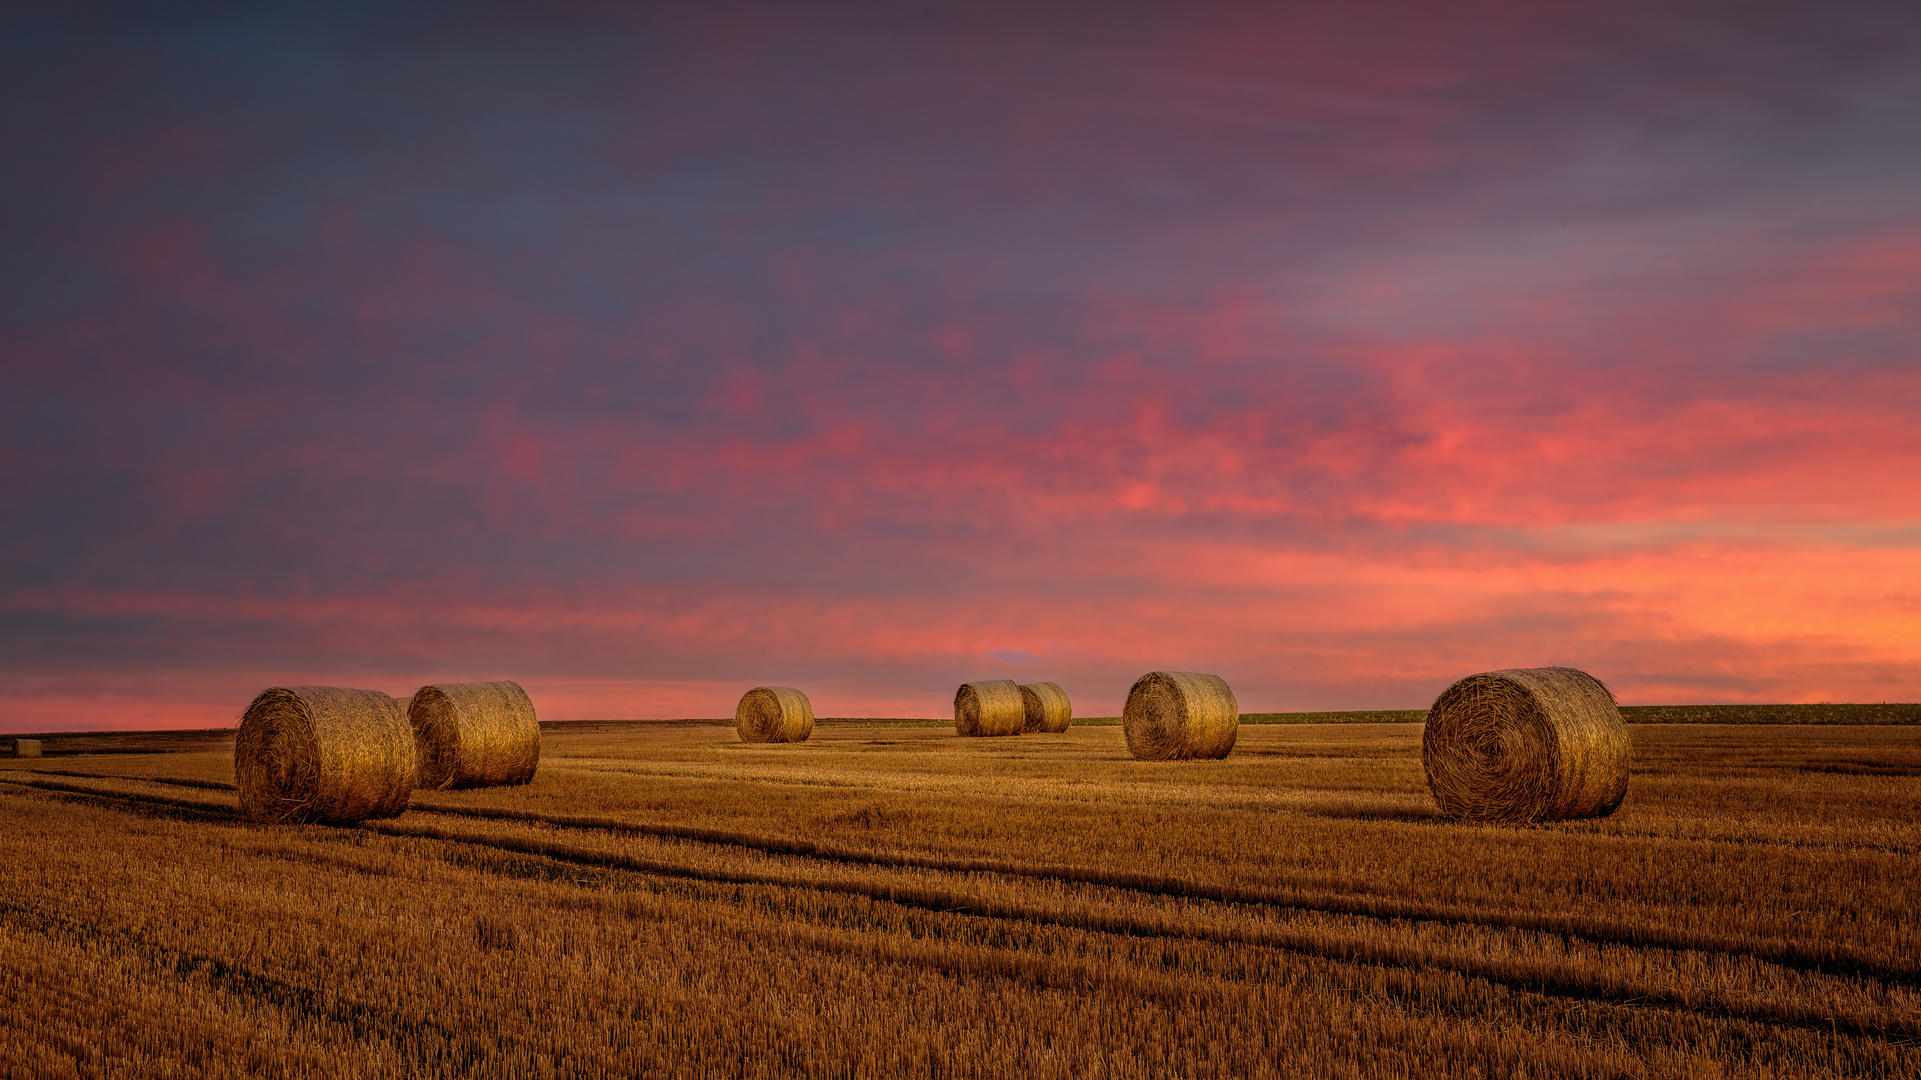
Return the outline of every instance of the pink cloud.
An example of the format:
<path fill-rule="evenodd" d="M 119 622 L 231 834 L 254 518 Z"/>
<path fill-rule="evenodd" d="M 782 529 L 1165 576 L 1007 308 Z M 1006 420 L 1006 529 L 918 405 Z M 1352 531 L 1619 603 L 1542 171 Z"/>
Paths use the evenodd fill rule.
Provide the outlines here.
<path fill-rule="evenodd" d="M 79 268 L 0 331 L 20 381 L 0 449 L 11 521 L 0 621 L 25 680 L 6 705 L 15 725 L 207 719 L 270 682 L 345 680 L 399 690 L 436 678 L 520 676 L 563 716 L 726 715 L 740 689 L 767 680 L 818 688 L 825 713 L 940 715 L 962 677 L 1058 677 L 1086 712 L 1114 712 L 1131 678 L 1154 666 L 1227 674 L 1249 708 L 1416 706 L 1467 670 L 1556 660 L 1590 665 L 1633 701 L 1921 695 L 1913 579 L 1921 488 L 1921 227 L 1869 106 L 1895 75 L 1808 62 L 1773 82 L 1767 64 L 1827 40 L 1782 13 L 1727 27 L 1704 52 L 1689 11 L 1490 4 L 1442 14 L 1227 7 L 1205 18 L 1158 13 L 1154 33 L 996 9 L 873 25 L 832 13 L 662 19 L 660 63 L 607 63 L 568 21 L 533 36 L 485 26 L 440 39 L 431 58 L 366 54 L 334 96 L 257 82 L 168 96 L 212 66 L 148 57 L 104 113 L 66 88 L 61 123 L 38 127 L 28 283 Z M 1799 87 L 1830 112 L 1817 134 L 1768 111 Z M 70 141 L 119 122 L 138 137 Z M 633 27 L 580 16 L 614 40 Z"/>

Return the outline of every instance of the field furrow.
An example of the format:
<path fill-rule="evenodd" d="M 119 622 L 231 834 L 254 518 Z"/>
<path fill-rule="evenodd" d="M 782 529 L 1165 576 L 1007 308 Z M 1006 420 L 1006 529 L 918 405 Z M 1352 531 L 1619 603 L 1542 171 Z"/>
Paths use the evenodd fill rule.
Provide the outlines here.
<path fill-rule="evenodd" d="M 1096 727 L 1048 740 L 956 740 L 940 729 L 828 727 L 800 746 L 742 749 L 729 730 L 688 725 L 551 740 L 541 775 L 525 788 L 418 793 L 407 815 L 354 828 L 251 826 L 237 819 L 229 755 L 190 752 L 0 764 L 0 1002 L 16 1010 L 3 1047 L 42 1075 L 289 1075 L 1196 1076 L 1377 1075 L 1504 1076 L 1910 1076 L 1921 1072 L 1921 994 L 1911 862 L 1921 784 L 1888 771 L 1754 774 L 1757 760 L 1829 763 L 1799 731 L 1771 750 L 1742 733 L 1668 732 L 1652 747 L 1663 771 L 1610 819 L 1519 828 L 1446 823 L 1422 808 L 1415 729 L 1247 731 L 1245 760 L 1141 767 L 1117 754 L 1118 731 Z M 1851 761 L 1905 761 L 1911 732 L 1845 733 Z"/>

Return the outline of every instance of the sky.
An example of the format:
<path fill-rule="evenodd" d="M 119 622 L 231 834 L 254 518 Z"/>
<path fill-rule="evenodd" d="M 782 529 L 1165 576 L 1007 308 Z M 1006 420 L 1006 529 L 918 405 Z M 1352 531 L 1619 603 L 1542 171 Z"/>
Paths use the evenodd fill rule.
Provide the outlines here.
<path fill-rule="evenodd" d="M 1158 668 L 1221 674 L 1247 711 L 1423 708 L 1454 679 L 1484 670 L 1569 663 L 1603 678 L 1625 704 L 1921 700 L 1921 7 L 1908 3 L 1564 2 L 355 4 L 11 4 L 0 23 L 0 732 L 229 726 L 265 686 L 327 683 L 407 693 L 428 682 L 515 678 L 547 719 L 723 717 L 752 685 L 799 686 L 822 716 L 945 716 L 962 680 L 1059 681 L 1081 715 L 1115 715 L 1135 677 Z"/>

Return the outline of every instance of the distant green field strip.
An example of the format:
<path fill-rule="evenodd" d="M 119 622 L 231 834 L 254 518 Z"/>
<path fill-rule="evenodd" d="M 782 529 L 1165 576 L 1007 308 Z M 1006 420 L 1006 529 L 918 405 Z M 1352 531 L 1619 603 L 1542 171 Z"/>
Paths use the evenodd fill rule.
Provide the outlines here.
<path fill-rule="evenodd" d="M 1921 704 L 1899 703 L 1863 704 L 1816 704 L 1621 706 L 1623 721 L 1633 724 L 1697 723 L 1702 724 L 1878 725 L 1921 725 Z M 1241 723 L 1254 724 L 1424 723 L 1426 710 L 1265 713 L 1241 714 Z M 1075 719 L 1076 724 L 1119 724 L 1118 718 Z"/>
<path fill-rule="evenodd" d="M 1240 719 L 1246 724 L 1394 723 L 1419 723 L 1425 720 L 1425 709 L 1367 712 L 1242 713 Z M 816 724 L 837 727 L 891 727 L 952 728 L 954 722 L 950 719 L 875 718 L 818 718 Z M 1073 726 L 1096 727 L 1120 726 L 1122 721 L 1118 716 L 1087 717 L 1077 716 L 1072 719 Z"/>
<path fill-rule="evenodd" d="M 1621 706 L 1623 720 L 1632 724 L 1671 724 L 1678 723 L 1727 724 L 1844 725 L 1921 725 L 1921 703 L 1843 704 L 1793 704 Z M 1242 724 L 1274 725 L 1287 724 L 1389 724 L 1424 723 L 1427 710 L 1271 712 L 1241 713 Z M 823 719 L 817 722 L 833 726 L 952 727 L 951 719 Z M 1074 726 L 1119 726 L 1120 717 L 1076 717 Z"/>
<path fill-rule="evenodd" d="M 1899 703 L 1863 704 L 1818 704 L 1621 706 L 1623 720 L 1632 724 L 1663 724 L 1686 723 L 1715 724 L 1864 725 L 1921 725 L 1921 704 Z M 1241 723 L 1250 724 L 1424 723 L 1426 710 L 1264 713 L 1241 714 Z M 1076 719 L 1075 723 L 1118 724 L 1118 718 Z"/>
<path fill-rule="evenodd" d="M 1620 710 L 1625 721 L 1632 723 L 1778 724 L 1828 725 L 1921 725 L 1921 704 L 1908 703 L 1852 704 L 1815 703 L 1809 704 L 1702 705 L 1670 706 L 1623 706 Z"/>

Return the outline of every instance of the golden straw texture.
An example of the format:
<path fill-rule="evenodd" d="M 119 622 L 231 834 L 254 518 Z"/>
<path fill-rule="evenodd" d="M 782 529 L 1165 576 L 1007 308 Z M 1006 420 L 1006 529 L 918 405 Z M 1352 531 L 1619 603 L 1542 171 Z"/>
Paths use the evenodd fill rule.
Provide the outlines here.
<path fill-rule="evenodd" d="M 1467 676 L 1446 689 L 1430 708 L 1423 736 L 1423 761 L 1433 796 L 1442 815 L 1468 820 L 1525 822 L 1603 816 L 1617 808 L 1626 794 L 1630 773 L 1630 746 L 1611 691 L 1592 675 L 1568 667 L 1503 670 Z"/>
<path fill-rule="evenodd" d="M 1130 752 L 1139 760 L 1213 759 L 1227 757 L 1236 743 L 1239 726 L 1238 704 L 1229 685 L 1218 676 L 1202 673 L 1158 671 L 1143 675 L 1131 689 L 1123 711 L 1123 729 Z"/>
<path fill-rule="evenodd" d="M 1066 731 L 1071 723 L 1072 709 L 1069 697 L 1058 684 L 1050 682 L 1019 685 L 1024 711 L 1023 733 L 1057 733 Z"/>
<path fill-rule="evenodd" d="M 963 737 L 1018 735 L 1024 730 L 1025 712 L 1019 687 L 1011 680 L 989 680 L 964 683 L 958 688 L 955 698 L 955 718 L 957 733 Z"/>
<path fill-rule="evenodd" d="M 406 809 L 415 781 L 415 742 L 398 702 L 382 692 L 333 687 L 268 688 L 255 699 L 244 715 L 236 737 L 235 768 L 241 810 L 251 821 L 280 823 L 317 822 L 341 824 L 400 814 Z"/>
<path fill-rule="evenodd" d="M 42 756 L 42 744 L 40 740 L 20 738 L 12 740 L 11 756 L 18 758 L 38 758 Z"/>
<path fill-rule="evenodd" d="M 810 700 L 798 689 L 780 686 L 758 686 L 745 693 L 738 703 L 735 717 L 737 730 L 741 741 L 755 743 L 788 743 L 804 741 L 811 735 L 815 719 Z"/>
<path fill-rule="evenodd" d="M 419 755 L 420 788 L 465 788 L 525 784 L 534 777 L 540 755 L 540 729 L 534 708 L 526 692 L 514 681 L 427 685 L 417 690 L 407 709 Z"/>

